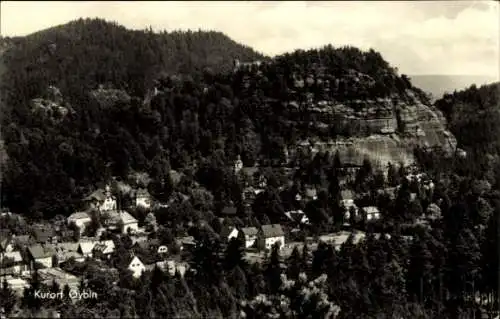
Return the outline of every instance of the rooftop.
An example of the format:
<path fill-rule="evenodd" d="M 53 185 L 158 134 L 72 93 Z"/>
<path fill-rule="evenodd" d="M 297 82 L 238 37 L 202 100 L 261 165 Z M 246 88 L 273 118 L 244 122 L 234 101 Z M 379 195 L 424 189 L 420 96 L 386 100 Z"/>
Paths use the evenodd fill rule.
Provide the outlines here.
<path fill-rule="evenodd" d="M 246 228 L 242 228 L 241 231 L 245 236 L 253 236 L 257 235 L 258 231 L 259 230 L 255 227 L 244 227 Z"/>
<path fill-rule="evenodd" d="M 90 214 L 89 216 L 88 212 L 77 212 L 72 214 L 68 217 L 68 220 L 87 219 L 90 218 Z"/>
<path fill-rule="evenodd" d="M 54 251 L 48 247 L 45 247 L 39 244 L 37 244 L 29 247 L 28 246 L 28 251 L 31 256 L 35 259 L 51 257 L 54 253 Z"/>
<path fill-rule="evenodd" d="M 79 243 L 80 250 L 82 254 L 87 254 L 91 253 L 96 243 L 92 241 L 84 241 Z"/>
<path fill-rule="evenodd" d="M 272 224 L 270 225 L 263 225 L 262 227 L 262 231 L 264 238 L 267 238 L 284 236 L 284 232 L 280 224 Z"/>

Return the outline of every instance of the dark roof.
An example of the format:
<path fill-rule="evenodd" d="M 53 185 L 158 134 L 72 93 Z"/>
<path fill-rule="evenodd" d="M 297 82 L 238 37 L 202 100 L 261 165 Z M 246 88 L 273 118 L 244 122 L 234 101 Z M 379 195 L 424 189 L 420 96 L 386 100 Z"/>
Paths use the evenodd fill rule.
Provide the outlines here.
<path fill-rule="evenodd" d="M 177 239 L 178 242 L 184 245 L 194 245 L 196 244 L 195 240 L 193 236 L 186 236 Z"/>
<path fill-rule="evenodd" d="M 101 189 L 98 189 L 83 199 L 87 201 L 94 201 L 92 200 L 101 201 L 105 200 L 106 196 L 105 191 Z"/>
<path fill-rule="evenodd" d="M 257 235 L 258 231 L 259 230 L 255 227 L 244 227 L 246 228 L 242 228 L 241 231 L 245 236 L 253 236 Z"/>
<path fill-rule="evenodd" d="M 233 226 L 224 225 L 224 227 L 223 225 L 220 233 L 221 237 L 228 237 L 235 227 Z"/>
<path fill-rule="evenodd" d="M 16 244 L 24 246 L 29 244 L 32 240 L 30 235 L 20 235 L 13 238 L 13 239 Z"/>
<path fill-rule="evenodd" d="M 284 236 L 284 232 L 280 224 L 273 224 L 269 225 L 263 225 L 262 227 L 262 231 L 264 238 L 268 238 L 275 237 Z"/>
<path fill-rule="evenodd" d="M 252 177 L 257 173 L 259 172 L 259 168 L 257 167 L 243 167 L 241 171 L 246 175 Z"/>
<path fill-rule="evenodd" d="M 235 215 L 237 213 L 237 209 L 233 206 L 227 206 L 222 210 L 222 214 L 227 215 Z"/>
<path fill-rule="evenodd" d="M 147 241 L 139 241 L 135 243 L 134 246 L 144 250 L 149 250 L 149 249 L 151 246 L 151 244 Z"/>
<path fill-rule="evenodd" d="M 30 246 L 28 249 L 29 254 L 35 259 L 42 258 L 44 258 L 52 256 L 54 253 L 54 251 L 48 247 L 45 247 L 41 245 L 37 244 L 36 245 Z"/>

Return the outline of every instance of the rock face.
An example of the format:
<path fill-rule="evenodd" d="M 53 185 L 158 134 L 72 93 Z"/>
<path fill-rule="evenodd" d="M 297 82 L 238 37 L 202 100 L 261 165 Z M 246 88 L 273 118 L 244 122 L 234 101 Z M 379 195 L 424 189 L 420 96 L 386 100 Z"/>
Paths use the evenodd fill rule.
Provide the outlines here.
<path fill-rule="evenodd" d="M 327 123 L 330 129 L 342 131 L 342 127 L 347 124 L 351 127 L 350 138 L 340 137 L 328 140 L 311 139 L 299 143 L 294 147 L 288 150 L 292 153 L 300 149 L 313 154 L 320 152 L 327 152 L 334 153 L 338 151 L 342 162 L 347 165 L 360 166 L 366 157 L 376 166 L 380 168 L 385 168 L 389 162 L 395 164 L 400 163 L 406 166 L 414 163 L 414 149 L 418 146 L 428 149 L 441 148 L 449 153 L 455 152 L 457 142 L 453 135 L 445 128 L 445 120 L 441 113 L 430 105 L 425 105 L 417 99 L 410 92 L 408 101 L 392 101 L 388 99 L 373 101 L 355 101 L 349 105 L 330 105 L 327 101 L 311 108 L 314 120 L 318 128 Z"/>
<path fill-rule="evenodd" d="M 32 113 L 35 114 L 47 116 L 53 120 L 57 121 L 61 120 L 65 117 L 71 112 L 74 112 L 70 105 L 64 101 L 64 99 L 59 89 L 53 86 L 49 86 L 46 91 L 43 97 L 35 98 L 30 101 L 30 105 Z"/>

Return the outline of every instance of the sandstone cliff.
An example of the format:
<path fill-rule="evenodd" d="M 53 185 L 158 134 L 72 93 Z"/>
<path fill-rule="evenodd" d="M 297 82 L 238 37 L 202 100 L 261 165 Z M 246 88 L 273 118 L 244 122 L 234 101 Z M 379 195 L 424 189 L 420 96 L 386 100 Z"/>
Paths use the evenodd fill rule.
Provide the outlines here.
<path fill-rule="evenodd" d="M 313 138 L 309 141 L 302 141 L 288 150 L 292 153 L 300 148 L 308 150 L 312 153 L 329 151 L 331 153 L 338 151 L 342 162 L 349 165 L 361 165 L 364 158 L 369 158 L 375 166 L 386 167 L 388 163 L 401 163 L 405 165 L 410 165 L 414 163 L 413 151 L 417 146 L 429 149 L 436 148 L 441 148 L 450 154 L 454 152 L 456 147 L 456 140 L 452 134 L 446 130 L 446 123 L 442 114 L 432 106 L 424 104 L 408 90 L 408 101 L 401 101 L 386 99 L 380 99 L 376 101 L 355 101 L 347 105 L 343 104 L 332 105 L 332 103 L 326 102 L 319 103 L 321 107 L 315 106 L 309 109 L 313 112 L 313 122 L 318 128 L 327 123 L 329 128 L 342 131 L 342 127 L 349 125 L 352 129 L 348 133 L 349 137 L 338 136 L 331 139 L 325 139 Z"/>

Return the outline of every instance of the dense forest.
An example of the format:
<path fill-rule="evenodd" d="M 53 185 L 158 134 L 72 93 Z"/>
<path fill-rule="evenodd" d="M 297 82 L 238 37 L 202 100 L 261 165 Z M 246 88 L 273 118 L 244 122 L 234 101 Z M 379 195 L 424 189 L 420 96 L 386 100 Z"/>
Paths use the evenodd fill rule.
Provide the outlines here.
<path fill-rule="evenodd" d="M 298 157 L 293 177 L 285 175 L 283 147 L 319 132 L 296 118 L 308 117 L 307 103 L 331 99 L 343 103 L 381 98 L 406 100 L 410 89 L 425 102 L 426 94 L 412 85 L 408 76 L 400 75 L 374 49 L 366 52 L 351 47 L 298 51 L 269 59 L 215 32 L 163 33 L 130 30 L 101 20 L 81 20 L 22 38 L 11 39 L 10 49 L 3 53 L 2 104 L 2 138 L 6 154 L 2 170 L 2 204 L 27 217 L 47 219 L 59 214 L 68 215 L 78 209 L 81 198 L 114 177 L 123 182 L 133 172 L 147 172 L 152 179 L 149 189 L 156 199 L 166 202 L 178 193 L 190 195 L 191 201 L 174 200 L 169 207 L 154 212 L 160 229 L 155 235 L 164 243 L 189 232 L 198 242 L 190 260 L 192 270 L 184 277 L 167 275 L 156 268 L 135 281 L 123 269 L 123 261 L 132 244 L 129 237 L 113 238 L 118 247 L 109 262 L 121 272 L 118 276 L 107 274 L 89 260 L 81 266 L 69 265 L 67 270 L 85 277 L 80 286 L 100 292 L 99 301 L 85 299 L 74 304 L 56 301 L 47 307 L 60 310 L 64 318 L 86 317 L 295 318 L 472 318 L 482 304 L 488 309 L 498 308 L 498 222 L 500 215 L 500 179 L 497 126 L 499 97 L 497 84 L 453 93 L 436 102 L 467 155 L 451 157 L 438 151 L 415 149 L 419 169 L 434 180 L 433 190 L 405 178 L 409 172 L 395 163 L 384 174 L 365 161 L 347 187 L 355 190 L 358 206 L 378 206 L 383 217 L 379 223 L 369 223 L 364 219 L 351 221 L 352 225 L 368 234 L 358 245 L 352 237 L 337 250 L 324 242 L 314 251 L 295 249 L 286 260 L 273 248 L 262 265 L 247 263 L 239 240 L 224 244 L 217 234 L 221 226 L 216 217 L 230 201 L 239 209 L 232 221 L 238 225 L 258 225 L 281 221 L 284 210 L 304 209 L 312 224 L 302 229 L 299 238 L 340 229 L 344 223 L 340 181 L 346 174 L 337 153 Z M 259 163 L 279 163 L 266 165 L 267 185 L 249 208 L 242 203 L 243 181 L 230 167 L 239 154 L 246 167 Z M 317 198 L 303 205 L 293 198 L 306 185 L 315 185 L 319 190 Z M 40 302 L 30 297 L 29 288 L 21 302 L 22 318 L 37 312 Z M 5 310 L 14 308 L 12 293 L 7 287 L 1 287 L 0 301 Z M 433 212 L 440 216 L 427 226 L 418 224 L 418 218 Z M 352 128 L 327 132 L 331 137 L 354 134 Z M 246 62 L 261 60 L 260 64 L 233 66 L 234 58 Z M 184 172 L 180 182 L 174 183 L 171 169 Z M 379 190 L 397 187 L 394 198 Z M 299 112 L 290 112 L 292 102 L 298 102 Z M 51 285 L 50 291 L 64 291 L 68 288 Z M 34 277 L 30 289 L 41 286 Z"/>
<path fill-rule="evenodd" d="M 498 138 L 500 131 L 498 124 L 500 119 L 500 111 L 499 106 L 500 96 L 500 83 L 494 83 L 489 85 L 485 85 L 478 88 L 474 85 L 462 91 L 446 94 L 434 104 L 443 112 L 448 121 L 451 132 L 455 135 L 460 142 L 462 148 L 469 152 L 473 152 L 477 161 L 488 157 L 483 155 L 492 155 L 496 156 L 499 152 L 500 141 Z"/>

